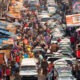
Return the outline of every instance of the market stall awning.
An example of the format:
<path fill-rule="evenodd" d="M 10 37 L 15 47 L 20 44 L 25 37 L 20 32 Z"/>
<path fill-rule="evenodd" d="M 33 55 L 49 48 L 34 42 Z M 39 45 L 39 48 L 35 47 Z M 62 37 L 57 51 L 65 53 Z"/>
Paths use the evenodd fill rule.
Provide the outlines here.
<path fill-rule="evenodd" d="M 15 17 L 11 14 L 10 13 L 6 13 L 6 16 L 13 18 Z"/>
<path fill-rule="evenodd" d="M 20 9 L 20 11 L 27 10 L 27 8 L 23 7 Z"/>
<path fill-rule="evenodd" d="M 6 13 L 6 16 L 11 18 L 20 19 L 21 17 L 20 13 L 13 13 L 15 12 L 12 13 L 8 12 L 10 13 Z"/>

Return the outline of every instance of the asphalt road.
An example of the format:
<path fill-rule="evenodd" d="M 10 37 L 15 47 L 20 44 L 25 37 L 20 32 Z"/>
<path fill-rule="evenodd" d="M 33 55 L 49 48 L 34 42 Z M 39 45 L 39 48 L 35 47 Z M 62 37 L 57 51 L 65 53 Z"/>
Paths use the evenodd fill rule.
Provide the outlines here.
<path fill-rule="evenodd" d="M 38 80 L 46 80 L 45 77 L 46 76 L 40 75 L 39 74 Z"/>

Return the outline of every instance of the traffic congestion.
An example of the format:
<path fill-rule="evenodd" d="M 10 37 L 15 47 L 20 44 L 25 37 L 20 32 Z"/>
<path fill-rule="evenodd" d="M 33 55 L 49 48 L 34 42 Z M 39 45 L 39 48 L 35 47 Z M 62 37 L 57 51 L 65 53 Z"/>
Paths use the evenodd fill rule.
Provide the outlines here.
<path fill-rule="evenodd" d="M 73 1 L 71 0 L 69 3 L 69 0 L 34 0 L 9 0 L 6 8 L 6 12 L 3 13 L 3 10 L 4 6 L 0 6 L 0 51 L 0 80 L 80 80 L 80 26 L 80 20 L 79 22 L 80 15 L 78 10 L 80 2 L 80 1 L 76 0 Z M 73 8 L 71 8 L 71 2 L 72 2 Z M 2 3 L 6 4 L 5 0 Z M 76 10 L 72 10 L 75 9 L 76 7 Z"/>

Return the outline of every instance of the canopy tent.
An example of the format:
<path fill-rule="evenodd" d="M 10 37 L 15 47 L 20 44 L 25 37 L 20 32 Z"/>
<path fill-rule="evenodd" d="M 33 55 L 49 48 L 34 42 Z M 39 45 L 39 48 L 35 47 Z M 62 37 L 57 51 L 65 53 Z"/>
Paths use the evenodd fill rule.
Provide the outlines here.
<path fill-rule="evenodd" d="M 9 12 L 5 14 L 7 15 L 6 16 L 10 18 L 18 19 L 22 18 L 21 17 L 20 13 L 16 13 L 12 12 L 11 13 Z"/>
<path fill-rule="evenodd" d="M 11 14 L 10 13 L 6 13 L 6 16 L 13 18 L 15 17 Z"/>

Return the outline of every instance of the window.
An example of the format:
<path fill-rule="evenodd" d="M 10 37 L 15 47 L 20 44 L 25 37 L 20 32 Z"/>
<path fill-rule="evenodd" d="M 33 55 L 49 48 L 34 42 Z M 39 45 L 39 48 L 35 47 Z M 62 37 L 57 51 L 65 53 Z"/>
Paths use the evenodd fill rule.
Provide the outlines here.
<path fill-rule="evenodd" d="M 21 70 L 35 70 L 37 68 L 34 66 L 23 66 L 22 65 Z"/>
<path fill-rule="evenodd" d="M 41 21 L 43 22 L 45 22 L 51 19 L 49 18 L 42 18 Z"/>

